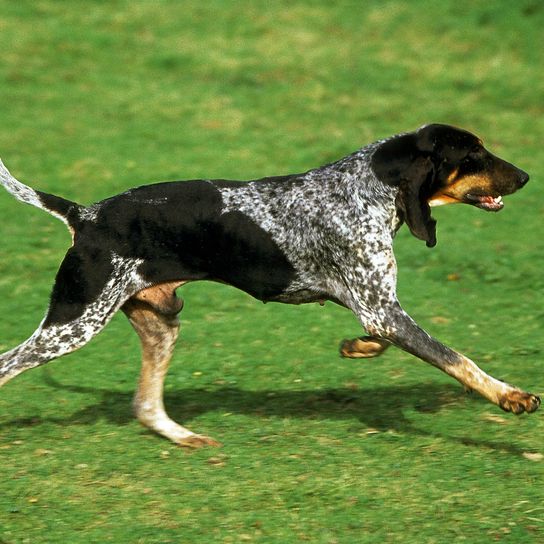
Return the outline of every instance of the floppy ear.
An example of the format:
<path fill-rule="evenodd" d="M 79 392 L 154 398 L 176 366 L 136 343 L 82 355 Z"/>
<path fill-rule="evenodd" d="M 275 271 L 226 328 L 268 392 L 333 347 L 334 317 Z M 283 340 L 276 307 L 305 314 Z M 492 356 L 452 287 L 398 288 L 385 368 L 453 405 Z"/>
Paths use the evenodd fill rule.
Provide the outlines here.
<path fill-rule="evenodd" d="M 408 176 L 401 180 L 399 187 L 399 192 L 397 198 L 397 206 L 403 214 L 404 219 L 412 234 L 418 238 L 426 242 L 427 247 L 434 247 L 436 244 L 436 221 L 431 215 L 430 205 L 426 202 L 430 195 L 430 188 L 432 184 L 434 176 L 434 166 L 430 158 L 420 157 L 413 162 L 408 170 Z"/>
<path fill-rule="evenodd" d="M 406 223 L 413 235 L 420 239 L 425 241 L 428 247 L 434 247 L 436 243 L 436 222 L 431 216 L 431 211 L 427 201 L 431 193 L 431 189 L 434 179 L 435 169 L 430 156 L 420 148 L 417 133 L 412 133 L 396 137 L 381 144 L 372 157 L 371 162 L 374 172 L 380 181 L 388 185 L 399 187 L 396 204 L 400 216 Z"/>

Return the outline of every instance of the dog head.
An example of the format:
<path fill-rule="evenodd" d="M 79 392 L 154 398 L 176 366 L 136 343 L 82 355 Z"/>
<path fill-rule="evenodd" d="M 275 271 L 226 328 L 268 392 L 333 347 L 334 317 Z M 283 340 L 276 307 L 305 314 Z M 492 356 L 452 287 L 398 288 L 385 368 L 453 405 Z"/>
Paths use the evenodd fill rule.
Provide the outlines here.
<path fill-rule="evenodd" d="M 526 184 L 529 179 L 528 174 L 509 163 L 495 156 L 485 149 L 480 139 L 467 131 L 446 125 L 433 124 L 422 127 L 414 132 L 397 136 L 383 142 L 373 154 L 371 162 L 374 173 L 385 184 L 399 187 L 397 206 L 399 213 L 415 236 L 425 241 L 430 248 L 436 244 L 436 222 L 431 216 L 430 207 L 453 203 L 466 203 L 488 211 L 500 211 L 504 205 L 501 197 L 513 193 Z"/>

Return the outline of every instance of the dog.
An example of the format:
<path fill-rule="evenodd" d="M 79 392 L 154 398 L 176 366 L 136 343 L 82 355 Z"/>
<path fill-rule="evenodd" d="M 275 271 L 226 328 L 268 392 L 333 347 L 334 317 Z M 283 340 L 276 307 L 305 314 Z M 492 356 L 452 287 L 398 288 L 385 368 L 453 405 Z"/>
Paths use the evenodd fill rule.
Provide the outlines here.
<path fill-rule="evenodd" d="M 401 308 L 396 295 L 396 264 L 393 252 L 393 237 L 404 222 L 413 235 L 432 248 L 436 243 L 436 222 L 431 215 L 431 207 L 462 202 L 488 211 L 498 211 L 504 206 L 502 198 L 527 184 L 528 174 L 487 151 L 478 137 L 464 130 L 441 124 L 432 124 L 367 145 L 337 162 L 299 174 L 265 178 L 247 182 L 220 180 L 199 180 L 159 183 L 135 188 L 87 207 L 31 188 L 13 178 L 0 160 L 0 181 L 17 199 L 43 209 L 66 223 L 74 239 L 57 273 L 46 315 L 36 331 L 23 343 L 0 356 L 0 386 L 22 372 L 80 348 L 95 336 L 121 308 L 140 337 L 142 348 L 142 369 L 134 399 L 134 413 L 142 424 L 182 446 L 218 445 L 217 441 L 184 428 L 168 417 L 163 404 L 163 383 L 179 329 L 178 315 L 184 303 L 175 290 L 187 282 L 206 279 L 231 285 L 264 302 L 302 303 L 332 301 L 353 311 L 368 335 L 341 343 L 343 357 L 374 357 L 392 344 L 437 367 L 504 410 L 518 414 L 537 410 L 540 398 L 487 375 L 474 362 L 431 337 Z"/>

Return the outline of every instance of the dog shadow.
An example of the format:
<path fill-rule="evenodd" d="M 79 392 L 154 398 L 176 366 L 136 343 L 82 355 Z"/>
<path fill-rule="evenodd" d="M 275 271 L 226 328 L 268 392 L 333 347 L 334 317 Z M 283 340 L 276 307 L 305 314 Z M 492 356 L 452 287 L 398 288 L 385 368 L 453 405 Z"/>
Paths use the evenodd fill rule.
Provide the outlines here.
<path fill-rule="evenodd" d="M 223 386 L 211 388 L 188 388 L 165 392 L 164 400 L 167 411 L 172 419 L 191 428 L 190 421 L 209 412 L 237 413 L 263 418 L 349 419 L 357 421 L 355 432 L 390 432 L 443 439 L 460 444 L 512 454 L 519 456 L 525 451 L 512 443 L 496 442 L 465 436 L 459 436 L 423 429 L 415 425 L 405 414 L 413 411 L 430 414 L 438 413 L 445 407 L 462 403 L 462 394 L 459 388 L 448 384 L 419 384 L 408 386 L 392 386 L 373 388 L 337 388 L 313 390 L 265 390 L 251 391 L 232 386 Z M 6 421 L 0 428 L 34 426 L 46 423 L 53 423 L 61 426 L 88 425 L 104 420 L 116 425 L 126 425 L 133 422 L 132 403 L 133 392 L 123 392 L 59 383 L 48 372 L 44 372 L 44 380 L 48 386 L 60 390 L 96 396 L 98 401 L 66 417 L 44 417 L 40 415 Z"/>

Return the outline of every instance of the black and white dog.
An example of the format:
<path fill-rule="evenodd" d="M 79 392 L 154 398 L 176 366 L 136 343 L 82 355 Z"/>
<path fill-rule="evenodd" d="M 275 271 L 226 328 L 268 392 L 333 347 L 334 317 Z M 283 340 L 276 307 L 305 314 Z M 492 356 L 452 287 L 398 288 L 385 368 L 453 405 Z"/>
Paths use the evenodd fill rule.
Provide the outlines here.
<path fill-rule="evenodd" d="M 217 442 L 180 426 L 169 418 L 163 406 L 163 382 L 180 326 L 177 317 L 183 303 L 174 291 L 183 284 L 200 279 L 228 283 L 263 301 L 298 303 L 332 300 L 352 310 L 370 336 L 344 341 L 340 350 L 346 357 L 371 357 L 379 354 L 391 343 L 436 366 L 507 411 L 532 412 L 539 407 L 540 398 L 488 376 L 468 358 L 448 348 L 424 332 L 401 308 L 396 298 L 396 265 L 393 253 L 393 237 L 403 223 L 430 247 L 436 244 L 435 220 L 431 217 L 430 206 L 459 202 L 496 212 L 503 207 L 502 197 L 519 189 L 528 181 L 528 174 L 488 152 L 477 137 L 461 129 L 434 124 L 369 145 L 336 162 L 301 174 L 275 177 L 246 182 L 207 180 L 161 183 L 136 188 L 88 207 L 33 189 L 17 181 L 0 162 L 0 182 L 20 200 L 46 210 L 66 223 L 74 238 L 59 269 L 45 318 L 29 340 L 0 356 L 0 386 L 22 372 L 82 347 L 105 326 L 117 310 L 123 309 L 142 341 L 143 366 L 134 404 L 137 417 L 145 425 L 178 444 L 193 447 Z"/>

